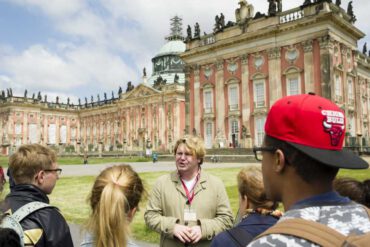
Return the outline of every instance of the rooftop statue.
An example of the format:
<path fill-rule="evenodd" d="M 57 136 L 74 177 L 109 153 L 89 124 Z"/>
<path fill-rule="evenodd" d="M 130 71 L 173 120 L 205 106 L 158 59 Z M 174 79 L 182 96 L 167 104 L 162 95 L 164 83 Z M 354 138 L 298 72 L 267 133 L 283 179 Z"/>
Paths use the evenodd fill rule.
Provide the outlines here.
<path fill-rule="evenodd" d="M 107 101 L 107 95 L 105 91 L 104 94 L 104 101 Z"/>
<path fill-rule="evenodd" d="M 364 44 L 362 53 L 366 55 L 367 53 L 367 44 L 365 41 L 365 44 Z"/>
<path fill-rule="evenodd" d="M 177 73 L 176 73 L 174 77 L 174 82 L 177 83 L 178 83 L 179 77 Z"/>
<path fill-rule="evenodd" d="M 78 105 L 81 106 L 81 100 L 82 99 L 78 98 Z"/>
<path fill-rule="evenodd" d="M 27 98 L 27 88 L 24 93 L 24 98 Z"/>
<path fill-rule="evenodd" d="M 336 4 L 339 8 L 341 4 L 341 0 L 336 0 L 335 4 Z"/>
<path fill-rule="evenodd" d="M 351 0 L 348 4 L 347 10 L 347 14 L 351 17 L 350 21 L 351 23 L 355 23 L 357 19 L 353 11 L 353 7 L 352 2 Z"/>
<path fill-rule="evenodd" d="M 303 6 L 310 5 L 311 4 L 311 0 L 305 0 L 303 4 Z"/>
<path fill-rule="evenodd" d="M 100 102 L 100 95 L 98 93 L 97 98 L 97 102 Z"/>
<path fill-rule="evenodd" d="M 59 104 L 59 96 L 56 96 L 56 104 Z"/>
<path fill-rule="evenodd" d="M 40 102 L 42 99 L 41 92 L 39 90 L 37 97 L 37 98 Z"/>
<path fill-rule="evenodd" d="M 217 33 L 219 30 L 219 16 L 217 15 L 215 16 L 215 20 L 214 31 L 213 29 L 214 33 Z"/>
<path fill-rule="evenodd" d="M 92 94 L 91 97 L 91 103 L 93 103 L 94 99 Z"/>
<path fill-rule="evenodd" d="M 35 99 L 35 93 L 32 94 L 32 99 Z"/>
<path fill-rule="evenodd" d="M 190 41 L 192 38 L 192 33 L 190 25 L 188 25 L 187 28 L 187 34 L 186 41 Z"/>
<path fill-rule="evenodd" d="M 46 104 L 47 100 L 47 95 L 44 95 L 44 101 Z"/>
<path fill-rule="evenodd" d="M 198 22 L 197 21 L 194 27 L 194 39 L 200 39 L 200 27 Z"/>
<path fill-rule="evenodd" d="M 275 16 L 277 12 L 277 4 L 275 0 L 268 0 L 269 4 L 268 11 L 268 15 L 271 16 Z"/>
<path fill-rule="evenodd" d="M 119 86 L 118 94 L 120 94 L 118 95 L 122 94 L 122 88 L 123 87 Z"/>
<path fill-rule="evenodd" d="M 147 76 L 146 69 L 144 66 L 143 71 L 143 77 L 146 77 Z"/>
<path fill-rule="evenodd" d="M 112 90 L 112 98 L 111 98 L 113 101 L 114 97 L 114 92 Z"/>
<path fill-rule="evenodd" d="M 132 91 L 134 88 L 134 86 L 133 86 L 131 81 L 130 80 L 127 84 L 126 92 Z"/>
<path fill-rule="evenodd" d="M 70 103 L 70 98 L 68 96 L 67 100 L 67 104 L 69 107 Z"/>

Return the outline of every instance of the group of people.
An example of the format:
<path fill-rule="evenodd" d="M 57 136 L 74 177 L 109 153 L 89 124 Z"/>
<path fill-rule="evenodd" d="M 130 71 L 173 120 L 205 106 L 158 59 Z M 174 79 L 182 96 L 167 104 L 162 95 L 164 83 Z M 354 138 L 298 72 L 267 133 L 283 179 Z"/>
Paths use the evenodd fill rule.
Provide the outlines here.
<path fill-rule="evenodd" d="M 150 193 L 144 216 L 147 226 L 160 234 L 160 246 L 321 246 L 331 246 L 318 239 L 321 234 L 320 229 L 329 228 L 344 237 L 351 235 L 368 239 L 370 235 L 370 217 L 369 204 L 370 184 L 369 180 L 361 182 L 347 178 L 335 179 L 340 168 L 351 169 L 368 169 L 368 163 L 352 153 L 343 149 L 343 142 L 345 134 L 345 116 L 340 108 L 328 100 L 313 94 L 303 94 L 281 98 L 270 108 L 265 125 L 265 136 L 262 146 L 253 149 L 256 159 L 262 162 L 261 168 L 254 166 L 244 168 L 237 174 L 237 183 L 239 198 L 239 211 L 235 223 L 225 187 L 221 179 L 208 173 L 202 169 L 205 153 L 204 143 L 199 136 L 185 136 L 177 141 L 174 148 L 176 170 L 158 178 Z M 81 246 L 88 247 L 137 246 L 130 237 L 130 223 L 134 217 L 145 191 L 142 179 L 129 165 L 122 164 L 106 168 L 96 178 L 88 199 L 91 209 Z M 5 217 L 33 201 L 49 204 L 48 195 L 52 192 L 62 170 L 58 166 L 55 153 L 50 149 L 37 144 L 21 146 L 9 159 L 9 168 L 15 184 L 2 206 Z M 21 241 L 30 246 L 74 246 L 68 226 L 59 210 L 52 206 L 45 206 L 33 212 L 20 222 L 25 234 L 17 243 L 17 235 L 9 229 L 1 229 L 0 239 L 17 245 L 0 245 L 1 246 L 20 246 Z M 295 226 L 302 221 L 304 226 L 315 224 L 312 231 L 316 238 L 300 235 L 299 231 L 287 231 L 288 226 Z M 284 214 L 277 210 L 279 201 L 283 204 Z M 14 242 L 8 240 L 11 235 Z"/>

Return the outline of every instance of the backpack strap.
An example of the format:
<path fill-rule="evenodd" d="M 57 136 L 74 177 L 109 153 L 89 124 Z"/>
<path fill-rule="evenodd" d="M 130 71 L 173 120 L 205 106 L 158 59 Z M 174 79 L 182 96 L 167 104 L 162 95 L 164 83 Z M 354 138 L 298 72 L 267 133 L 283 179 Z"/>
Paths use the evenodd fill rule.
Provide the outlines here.
<path fill-rule="evenodd" d="M 12 216 L 16 221 L 20 222 L 26 217 L 30 214 L 40 209 L 48 207 L 54 207 L 50 205 L 42 202 L 34 201 L 35 202 L 31 202 L 24 205 L 13 213 Z"/>
<path fill-rule="evenodd" d="M 227 234 L 231 237 L 235 244 L 240 247 L 244 247 L 253 240 L 254 236 L 252 236 L 249 232 L 244 230 L 240 228 L 231 228 L 233 229 L 226 230 Z"/>
<path fill-rule="evenodd" d="M 323 224 L 309 220 L 300 219 L 299 217 L 295 219 L 289 219 L 281 221 L 255 238 L 257 239 L 270 234 L 281 234 L 290 235 L 308 240 L 321 246 L 341 246 L 345 242 L 346 236 L 331 228 Z"/>

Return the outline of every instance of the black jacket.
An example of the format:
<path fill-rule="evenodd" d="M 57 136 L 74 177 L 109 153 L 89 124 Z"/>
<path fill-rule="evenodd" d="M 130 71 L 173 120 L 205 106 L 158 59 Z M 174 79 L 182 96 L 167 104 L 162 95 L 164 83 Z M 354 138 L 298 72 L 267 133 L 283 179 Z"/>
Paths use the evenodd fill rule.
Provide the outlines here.
<path fill-rule="evenodd" d="M 57 208 L 53 207 L 47 207 L 34 212 L 29 215 L 23 220 L 20 222 L 24 231 L 35 229 L 42 229 L 42 235 L 34 245 L 36 247 L 73 247 L 73 244 L 69 228 L 65 220 Z M 29 202 L 38 201 L 49 204 L 49 200 L 46 194 L 37 187 L 33 185 L 25 184 L 15 185 L 10 194 L 8 194 L 5 200 L 5 210 L 11 208 L 11 211 L 14 212 L 21 207 Z"/>

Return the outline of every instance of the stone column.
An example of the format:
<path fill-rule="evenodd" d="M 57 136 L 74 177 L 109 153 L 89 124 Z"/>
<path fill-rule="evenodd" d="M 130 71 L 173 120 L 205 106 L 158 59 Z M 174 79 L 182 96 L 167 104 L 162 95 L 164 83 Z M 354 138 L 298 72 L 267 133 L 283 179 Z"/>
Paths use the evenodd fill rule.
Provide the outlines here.
<path fill-rule="evenodd" d="M 315 92 L 314 83 L 314 72 L 313 53 L 313 42 L 312 40 L 308 40 L 303 42 L 302 43 L 302 44 L 304 52 L 304 74 L 305 88 L 305 92 L 301 93 Z"/>
<path fill-rule="evenodd" d="M 328 99 L 333 100 L 332 98 L 333 92 L 332 93 L 333 75 L 334 73 L 333 68 L 333 64 L 332 60 L 334 52 L 333 47 L 333 41 L 329 35 L 325 36 L 318 39 L 319 40 L 320 50 L 320 57 L 321 85 L 321 92 L 322 96 Z"/>
<path fill-rule="evenodd" d="M 188 134 L 190 133 L 190 78 L 191 68 L 188 64 L 186 67 L 185 65 L 185 133 Z"/>
<path fill-rule="evenodd" d="M 242 116 L 242 126 L 246 126 L 246 135 L 241 134 L 242 136 L 242 141 L 241 143 L 243 148 L 251 148 L 252 146 L 252 141 L 250 131 L 251 126 L 250 122 L 251 110 L 250 112 L 251 107 L 250 105 L 249 78 L 249 71 L 248 58 L 248 54 L 245 54 L 241 56 L 241 65 L 242 73 L 241 77 L 242 105 L 242 110 L 241 108 Z"/>
<path fill-rule="evenodd" d="M 199 66 L 196 66 L 194 70 L 194 103 L 193 101 L 194 109 L 194 127 L 196 130 L 197 134 L 201 134 L 200 131 L 201 116 L 203 113 L 203 106 L 200 101 L 200 89 L 199 68 L 200 70 Z"/>
<path fill-rule="evenodd" d="M 173 141 L 172 141 L 173 143 L 177 141 L 181 136 L 182 129 L 181 131 L 180 127 L 181 123 L 179 122 L 181 121 L 180 117 L 180 101 L 176 101 L 173 105 L 173 122 L 174 120 L 173 126 L 174 132 Z"/>
<path fill-rule="evenodd" d="M 274 102 L 282 97 L 281 78 L 281 63 L 280 59 L 281 55 L 281 49 L 280 47 L 276 47 L 268 50 L 269 65 L 268 69 L 269 79 L 269 89 L 270 101 L 269 105 L 272 106 Z"/>
<path fill-rule="evenodd" d="M 157 137 L 161 140 L 162 144 L 162 145 L 166 143 L 165 142 L 167 138 L 165 136 L 165 130 L 166 122 L 164 108 L 164 103 L 160 103 L 159 105 L 158 103 L 158 122 L 159 122 L 158 126 L 159 132 L 159 137 Z"/>
<path fill-rule="evenodd" d="M 224 147 L 228 147 L 228 143 L 226 143 L 225 130 L 225 105 L 224 84 L 224 60 L 218 60 L 216 63 L 216 70 L 215 79 L 216 83 L 215 88 L 215 95 L 214 95 L 216 103 L 215 111 L 216 117 L 216 138 L 218 143 L 222 142 Z"/>

